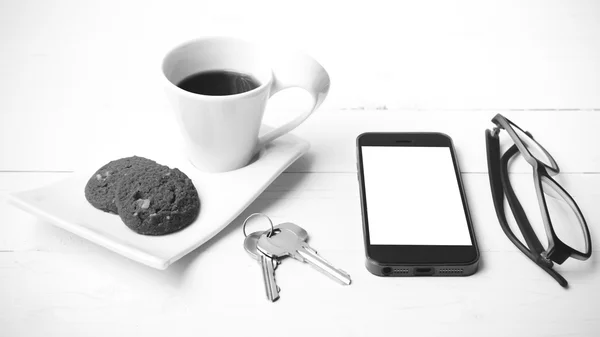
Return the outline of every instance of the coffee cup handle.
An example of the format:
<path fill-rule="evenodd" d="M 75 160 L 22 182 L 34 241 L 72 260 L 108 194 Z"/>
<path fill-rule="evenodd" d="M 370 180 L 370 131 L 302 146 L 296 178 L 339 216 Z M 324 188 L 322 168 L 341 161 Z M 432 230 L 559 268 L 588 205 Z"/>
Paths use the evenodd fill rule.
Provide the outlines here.
<path fill-rule="evenodd" d="M 276 57 L 273 68 L 270 96 L 284 89 L 297 87 L 306 90 L 311 95 L 312 99 L 311 108 L 285 124 L 274 129 L 259 137 L 257 150 L 261 149 L 264 145 L 289 132 L 298 126 L 303 122 L 319 107 L 326 97 L 328 93 L 330 85 L 330 79 L 328 74 L 324 68 L 315 60 L 311 57 L 307 55 L 299 53 L 295 53 Z"/>

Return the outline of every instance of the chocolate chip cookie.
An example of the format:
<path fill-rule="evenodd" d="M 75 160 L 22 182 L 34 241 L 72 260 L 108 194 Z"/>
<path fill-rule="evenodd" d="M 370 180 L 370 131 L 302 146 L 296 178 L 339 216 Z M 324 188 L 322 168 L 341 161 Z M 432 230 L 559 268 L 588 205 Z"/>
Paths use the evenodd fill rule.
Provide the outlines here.
<path fill-rule="evenodd" d="M 116 188 L 119 181 L 130 172 L 148 166 L 152 166 L 159 165 L 153 161 L 142 157 L 134 156 L 112 161 L 106 164 L 93 174 L 86 185 L 85 190 L 85 197 L 95 208 L 112 213 L 117 214 L 118 210 L 115 202 Z"/>
<path fill-rule="evenodd" d="M 192 182 L 184 173 L 177 169 L 171 169 L 165 166 L 157 165 L 148 165 L 129 172 L 119 181 L 116 191 L 116 203 L 119 215 L 124 223 L 135 232 L 145 235 L 163 235 L 177 231 L 191 224 L 196 218 L 200 209 L 200 201 L 197 191 Z"/>

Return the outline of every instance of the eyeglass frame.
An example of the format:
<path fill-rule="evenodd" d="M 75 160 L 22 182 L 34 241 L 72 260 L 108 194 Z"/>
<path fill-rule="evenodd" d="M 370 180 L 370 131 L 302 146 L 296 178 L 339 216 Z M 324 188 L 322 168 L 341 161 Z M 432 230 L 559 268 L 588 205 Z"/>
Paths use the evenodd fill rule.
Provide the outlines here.
<path fill-rule="evenodd" d="M 497 126 L 492 130 L 486 130 L 486 148 L 487 152 L 489 177 L 495 209 L 500 224 L 507 237 L 527 256 L 553 277 L 564 287 L 568 285 L 567 281 L 553 269 L 553 262 L 560 264 L 570 257 L 580 260 L 586 260 L 591 256 L 592 246 L 590 232 L 582 212 L 572 196 L 558 183 L 551 177 L 561 172 L 558 165 L 554 159 L 546 149 L 534 139 L 531 133 L 525 131 L 501 114 L 497 114 L 491 121 Z M 536 193 L 548 241 L 548 248 L 544 249 L 533 229 L 513 189 L 508 176 L 508 163 L 517 153 L 521 154 L 527 163 L 533 167 L 533 176 Z M 546 184 L 553 188 L 557 187 L 565 200 L 577 216 L 584 235 L 586 252 L 582 252 L 566 244 L 558 238 L 552 224 L 542 185 L 542 179 L 546 179 Z M 506 197 L 517 224 L 529 249 L 514 235 L 507 222 L 504 207 L 504 197 Z M 535 157 L 517 134 L 513 127 L 517 128 L 531 139 L 549 160 L 549 165 Z M 503 155 L 501 152 L 499 135 L 501 130 L 506 130 L 514 144 Z"/>

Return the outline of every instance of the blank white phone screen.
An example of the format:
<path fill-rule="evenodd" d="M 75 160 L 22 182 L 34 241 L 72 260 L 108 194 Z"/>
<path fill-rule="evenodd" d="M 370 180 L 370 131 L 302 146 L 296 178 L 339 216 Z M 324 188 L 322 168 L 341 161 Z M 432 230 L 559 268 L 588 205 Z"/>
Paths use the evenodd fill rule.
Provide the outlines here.
<path fill-rule="evenodd" d="M 457 245 L 468 246 L 472 244 L 450 150 L 448 147 L 409 147 L 387 146 L 362 146 L 363 169 L 368 222 L 371 245 Z"/>

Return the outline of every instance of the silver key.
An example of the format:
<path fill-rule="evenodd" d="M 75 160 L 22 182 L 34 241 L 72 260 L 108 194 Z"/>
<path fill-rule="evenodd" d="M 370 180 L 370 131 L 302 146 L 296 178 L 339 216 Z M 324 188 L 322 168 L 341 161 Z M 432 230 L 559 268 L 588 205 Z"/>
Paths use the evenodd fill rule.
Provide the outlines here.
<path fill-rule="evenodd" d="M 335 280 L 343 285 L 347 285 L 351 284 L 351 279 L 349 274 L 342 270 L 334 267 L 333 265 L 324 259 L 302 239 L 304 236 L 302 232 L 307 232 L 298 226 L 293 225 L 299 227 L 295 229 L 285 228 L 285 226 L 278 226 L 279 230 L 269 237 L 265 233 L 261 235 L 257 243 L 258 250 L 271 257 L 278 259 L 285 256 L 290 256 L 295 259 L 302 262 L 307 263 L 319 271 Z M 287 227 L 293 227 L 288 224 Z M 307 233 L 305 236 L 308 237 Z"/>
<path fill-rule="evenodd" d="M 275 279 L 275 271 L 278 261 L 268 256 L 267 256 L 257 249 L 257 243 L 260 236 L 267 232 L 257 231 L 247 236 L 244 241 L 244 248 L 250 255 L 260 263 L 261 267 L 267 299 L 272 302 L 276 301 L 279 297 L 280 288 L 277 285 Z"/>
<path fill-rule="evenodd" d="M 303 241 L 307 241 L 309 236 L 308 235 L 307 231 L 302 228 L 294 223 L 286 222 L 275 226 L 276 229 L 284 229 L 282 228 L 288 229 L 295 233 L 298 237 L 298 239 Z"/>

